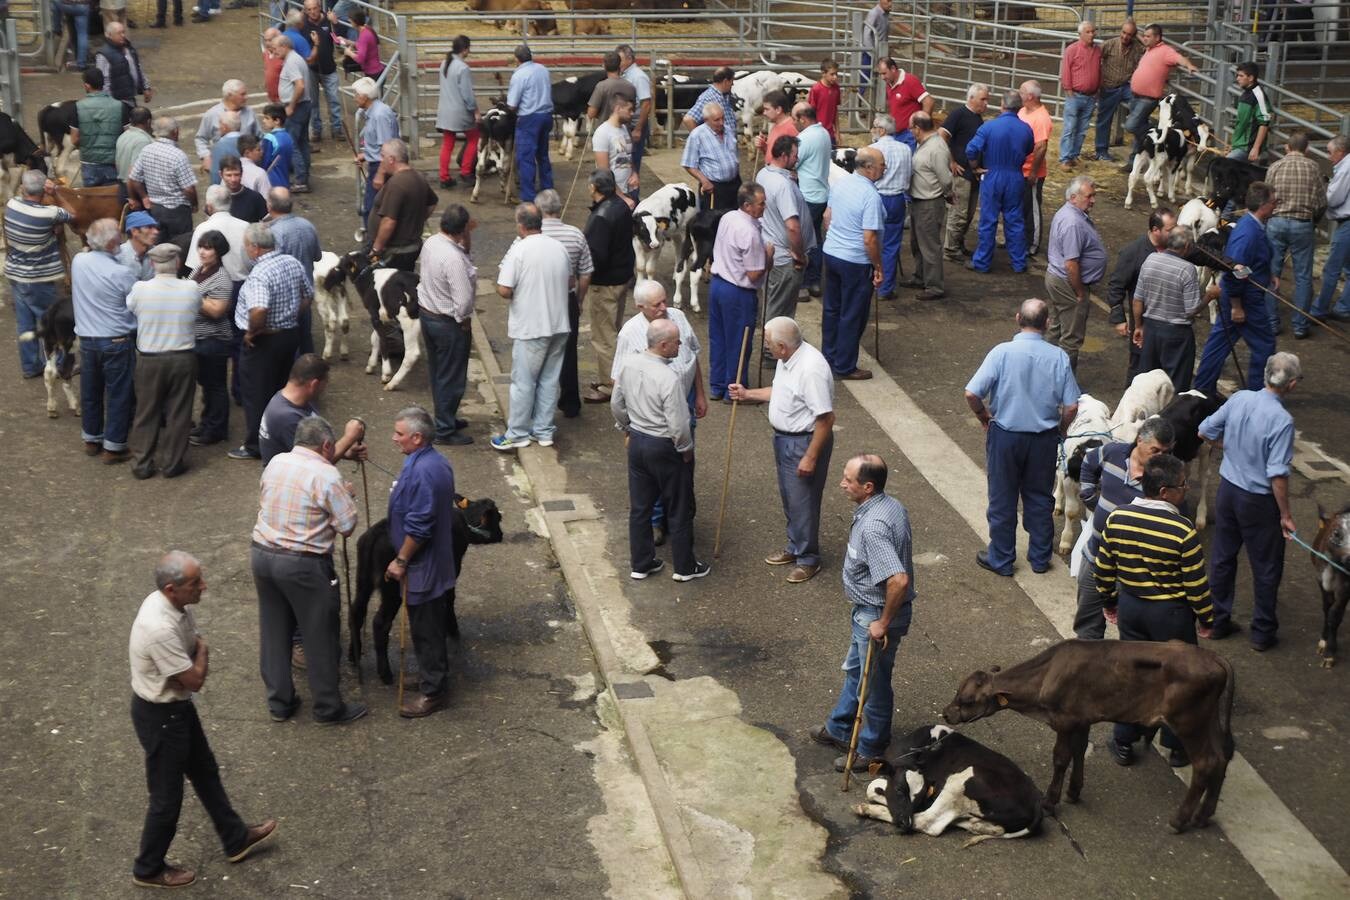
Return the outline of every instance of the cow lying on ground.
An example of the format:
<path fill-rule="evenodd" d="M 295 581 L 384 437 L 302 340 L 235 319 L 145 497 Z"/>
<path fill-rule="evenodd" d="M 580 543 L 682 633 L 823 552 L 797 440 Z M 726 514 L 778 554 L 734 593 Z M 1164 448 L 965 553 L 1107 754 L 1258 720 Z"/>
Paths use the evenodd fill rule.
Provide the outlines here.
<path fill-rule="evenodd" d="M 1198 390 L 1190 390 L 1176 396 L 1158 415 L 1173 426 L 1175 438 L 1171 454 L 1188 465 L 1189 500 L 1197 503 L 1194 518 L 1196 529 L 1203 530 L 1207 523 L 1207 484 L 1213 448 L 1199 437 L 1198 430 L 1202 421 L 1217 411 L 1225 401 L 1222 397 L 1208 395 Z"/>
<path fill-rule="evenodd" d="M 697 212 L 697 193 L 685 183 L 665 185 L 638 203 L 633 214 L 634 237 L 633 242 L 636 259 L 636 271 L 641 278 L 656 279 L 656 267 L 663 248 L 668 244 L 678 249 L 683 246 L 686 226 Z"/>
<path fill-rule="evenodd" d="M 22 342 L 38 341 L 46 360 L 43 372 L 43 379 L 47 395 L 46 409 L 49 418 L 59 418 L 55 389 L 59 379 L 71 412 L 78 415 L 80 411 L 78 395 L 72 380 L 78 353 L 78 339 L 76 335 L 73 302 L 69 292 L 59 291 L 57 299 L 40 317 L 34 330 L 20 334 L 18 340 Z"/>
<path fill-rule="evenodd" d="M 1053 755 L 1054 774 L 1045 794 L 1046 811 L 1055 815 L 1068 765 L 1073 764 L 1067 794 L 1069 802 L 1078 802 L 1084 782 L 1083 763 L 1092 724 L 1103 722 L 1133 723 L 1151 729 L 1166 724 L 1182 743 L 1192 766 L 1191 782 L 1182 803 L 1168 824 L 1174 832 L 1208 825 L 1216 809 L 1228 764 L 1235 749 L 1230 725 L 1236 682 L 1231 664 L 1217 653 L 1178 641 L 1162 643 L 1084 640 L 1067 640 L 1007 670 L 976 671 L 966 678 L 942 716 L 951 725 L 975 721 L 1008 708 L 1048 724 L 1057 734 Z"/>
<path fill-rule="evenodd" d="M 1126 209 L 1132 208 L 1134 188 L 1141 179 L 1148 193 L 1150 206 L 1157 206 L 1161 182 L 1166 179 L 1166 194 L 1173 203 L 1176 197 L 1176 184 L 1184 165 L 1186 176 L 1186 192 L 1193 193 L 1193 174 L 1196 160 L 1205 153 L 1210 143 L 1210 128 L 1198 120 L 1186 99 L 1175 93 L 1167 93 L 1158 106 L 1158 125 L 1147 132 L 1142 140 L 1127 182 L 1127 191 L 1124 203 Z"/>
<path fill-rule="evenodd" d="M 52 178 L 62 180 L 65 185 L 73 185 L 80 172 L 78 151 L 71 138 L 71 129 L 78 129 L 78 114 L 75 100 L 56 102 L 42 108 L 38 114 L 38 126 L 45 150 L 52 160 Z"/>
<path fill-rule="evenodd" d="M 1165 370 L 1155 369 L 1135 376 L 1110 419 L 1110 430 L 1113 441 L 1132 443 L 1137 435 L 1139 425 L 1147 418 L 1160 412 L 1175 396 L 1175 387 Z"/>
<path fill-rule="evenodd" d="M 362 651 L 362 632 L 371 594 L 379 587 L 381 604 L 372 621 L 377 670 L 382 683 L 392 684 L 393 676 L 388 657 L 388 636 L 402 602 L 400 584 L 385 579 L 384 573 L 396 554 L 389 536 L 388 519 L 382 519 L 367 530 L 357 542 L 358 568 L 354 601 L 349 613 L 349 660 L 358 667 Z M 470 544 L 494 544 L 502 541 L 501 514 L 493 500 L 487 498 L 471 501 L 457 496 L 452 518 L 455 572 L 462 577 L 462 559 Z M 448 594 L 448 634 L 457 639 L 460 633 L 455 612 L 455 591 L 453 587 Z"/>
<path fill-rule="evenodd" d="M 935 724 L 912 732 L 902 753 L 877 767 L 877 776 L 866 788 L 866 802 L 854 808 L 858 815 L 895 824 L 904 834 L 918 831 L 936 837 L 952 825 L 975 834 L 962 847 L 968 847 L 991 838 L 1020 838 L 1039 832 L 1043 816 L 1043 796 L 1032 780 L 1010 759 L 947 727 Z"/>
<path fill-rule="evenodd" d="M 480 126 L 480 143 L 476 165 L 474 186 L 470 196 L 471 202 L 477 203 L 484 177 L 496 173 L 501 174 L 503 198 L 511 202 L 511 183 L 514 167 L 514 133 L 516 122 L 516 114 L 510 111 L 503 100 L 498 100 L 482 114 Z"/>
<path fill-rule="evenodd" d="M 314 305 L 323 325 L 324 341 L 322 356 L 325 360 L 331 359 L 336 345 L 341 360 L 349 359 L 348 335 L 350 326 L 350 314 L 351 294 L 345 269 L 340 265 L 342 259 L 335 253 L 324 251 L 313 269 L 315 290 Z"/>
<path fill-rule="evenodd" d="M 1110 429 L 1111 410 L 1107 405 L 1088 394 L 1079 396 L 1077 413 L 1069 427 L 1062 448 L 1063 459 L 1057 469 L 1054 489 L 1055 505 L 1054 514 L 1064 514 L 1064 524 L 1059 545 L 1059 553 L 1067 558 L 1076 538 L 1076 528 L 1084 515 L 1084 508 L 1079 498 L 1079 486 L 1083 458 L 1088 451 L 1112 440 Z"/>
<path fill-rule="evenodd" d="M 1317 645 L 1317 652 L 1323 668 L 1332 668 L 1336 661 L 1338 633 L 1350 596 L 1350 556 L 1350 505 L 1330 516 L 1318 506 L 1319 527 L 1311 547 L 1319 553 L 1323 554 L 1340 566 L 1340 571 L 1315 555 L 1309 554 L 1317 574 L 1323 602 L 1324 620 L 1322 636 Z"/>
<path fill-rule="evenodd" d="M 583 124 L 587 122 L 588 101 L 597 85 L 606 78 L 604 70 L 577 76 L 570 76 L 552 84 L 551 95 L 554 116 L 560 120 L 562 133 L 559 149 L 564 159 L 571 160 L 577 148 L 584 140 Z"/>
<path fill-rule="evenodd" d="M 721 219 L 730 210 L 722 209 L 700 210 L 688 222 L 675 268 L 673 305 L 677 308 L 682 308 L 681 281 L 687 277 L 691 308 L 696 312 L 700 311 L 698 287 L 705 268 L 711 264 L 717 230 Z"/>

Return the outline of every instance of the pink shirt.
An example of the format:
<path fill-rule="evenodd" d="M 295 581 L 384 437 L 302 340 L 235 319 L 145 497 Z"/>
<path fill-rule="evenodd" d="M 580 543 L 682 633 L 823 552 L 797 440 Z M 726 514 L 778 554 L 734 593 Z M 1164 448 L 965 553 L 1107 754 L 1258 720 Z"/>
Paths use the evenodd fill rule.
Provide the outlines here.
<path fill-rule="evenodd" d="M 1030 126 L 1033 132 L 1035 143 L 1047 142 L 1053 129 L 1053 123 L 1047 108 L 1043 105 L 1033 113 L 1022 107 L 1018 112 L 1018 118 Z M 1035 154 L 1034 148 L 1024 162 L 1022 170 L 1024 177 L 1032 177 L 1031 167 Z M 1038 171 L 1034 175 L 1038 178 L 1045 178 L 1048 172 L 1048 151 L 1042 158 Z"/>
<path fill-rule="evenodd" d="M 1171 68 L 1183 62 L 1183 56 L 1170 45 L 1159 43 L 1145 52 L 1134 72 L 1130 82 L 1131 91 L 1137 96 L 1153 99 L 1160 99 L 1166 91 Z"/>
<path fill-rule="evenodd" d="M 1061 86 L 1067 91 L 1090 95 L 1097 94 L 1100 86 L 1101 50 L 1095 43 L 1091 46 L 1086 46 L 1080 41 L 1075 41 L 1066 48 L 1061 61 L 1060 74 Z"/>
<path fill-rule="evenodd" d="M 376 78 L 383 72 L 384 66 L 380 61 L 377 35 L 370 27 L 362 27 L 359 33 L 355 48 L 356 60 L 365 75 Z"/>
<path fill-rule="evenodd" d="M 742 210 L 738 209 L 724 215 L 720 221 L 714 245 L 712 273 L 726 281 L 743 288 L 754 289 L 755 283 L 750 280 L 747 273 L 751 271 L 763 271 L 766 267 L 766 256 L 760 228 L 760 221 Z"/>
<path fill-rule="evenodd" d="M 799 133 L 790 115 L 786 116 L 782 121 L 772 127 L 768 133 L 765 157 L 767 158 L 772 151 L 773 146 L 779 137 L 786 135 L 794 137 Z"/>

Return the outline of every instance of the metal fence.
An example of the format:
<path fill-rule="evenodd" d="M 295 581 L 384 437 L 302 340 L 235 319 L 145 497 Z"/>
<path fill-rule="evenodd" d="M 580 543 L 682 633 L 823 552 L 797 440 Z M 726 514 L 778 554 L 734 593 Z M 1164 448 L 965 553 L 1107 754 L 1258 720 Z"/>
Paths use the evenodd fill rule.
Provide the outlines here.
<path fill-rule="evenodd" d="M 18 48 L 17 23 L 12 18 L 0 24 L 0 109 L 17 122 L 22 124 L 23 110 Z"/>

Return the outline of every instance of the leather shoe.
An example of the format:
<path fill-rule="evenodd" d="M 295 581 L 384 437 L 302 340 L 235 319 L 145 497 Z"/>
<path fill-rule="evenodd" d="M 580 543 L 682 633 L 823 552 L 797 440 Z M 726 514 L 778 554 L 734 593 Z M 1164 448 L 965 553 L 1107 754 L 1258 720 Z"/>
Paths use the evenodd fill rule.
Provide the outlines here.
<path fill-rule="evenodd" d="M 152 477 L 156 474 L 155 466 L 151 465 L 144 468 L 133 467 L 132 471 L 133 477 L 137 480 L 146 480 Z"/>
<path fill-rule="evenodd" d="M 474 443 L 472 436 L 465 434 L 460 431 L 455 431 L 448 435 L 434 439 L 433 443 L 437 445 L 447 446 L 462 446 Z"/>
<path fill-rule="evenodd" d="M 1230 620 L 1214 624 L 1207 635 L 1209 640 L 1221 640 L 1241 631 L 1240 626 Z"/>
<path fill-rule="evenodd" d="M 145 887 L 162 888 L 172 888 L 183 887 L 193 884 L 196 878 L 195 871 L 167 865 L 162 871 L 154 876 L 147 877 L 133 876 L 133 882 L 137 885 Z"/>
<path fill-rule="evenodd" d="M 972 261 L 967 261 L 964 266 L 965 269 L 982 274 L 989 274 L 989 269 L 980 269 L 975 266 Z"/>
<path fill-rule="evenodd" d="M 791 564 L 796 562 L 796 556 L 786 551 L 780 551 L 770 556 L 766 557 L 764 562 L 772 566 L 785 565 Z"/>
<path fill-rule="evenodd" d="M 100 442 L 95 441 L 93 442 L 84 442 L 84 453 L 90 457 L 98 457 L 102 451 L 102 446 Z"/>
<path fill-rule="evenodd" d="M 327 719 L 315 719 L 316 724 L 326 726 L 346 724 L 364 717 L 368 712 L 367 705 L 356 703 L 346 703 L 338 715 Z"/>
<path fill-rule="evenodd" d="M 946 296 L 945 291 L 939 290 L 924 290 L 915 297 L 919 301 L 934 301 L 942 299 Z"/>
<path fill-rule="evenodd" d="M 899 283 L 898 287 L 913 289 L 921 289 L 925 286 L 923 280 L 916 278 L 911 278 Z"/>
<path fill-rule="evenodd" d="M 100 455 L 102 462 L 110 465 L 124 462 L 130 459 L 130 452 L 127 450 L 115 451 L 103 450 Z"/>
<path fill-rule="evenodd" d="M 454 420 L 454 427 L 456 431 L 467 429 L 470 423 L 465 419 L 456 417 Z"/>
<path fill-rule="evenodd" d="M 856 773 L 862 773 L 867 772 L 873 763 L 881 763 L 885 761 L 881 759 L 869 757 L 859 754 L 854 756 L 852 767 L 852 771 Z M 834 768 L 836 772 L 844 772 L 846 767 L 847 755 L 836 757 L 834 764 Z M 844 753 L 847 754 L 846 748 Z"/>
<path fill-rule="evenodd" d="M 259 824 L 248 828 L 244 845 L 239 851 L 227 857 L 229 862 L 236 863 L 243 861 L 250 853 L 274 834 L 277 827 L 277 821 L 270 818 Z"/>
<path fill-rule="evenodd" d="M 180 462 L 175 465 L 168 467 L 162 471 L 163 477 L 170 479 L 178 477 L 186 473 L 189 469 L 188 463 Z"/>
<path fill-rule="evenodd" d="M 272 722 L 277 723 L 283 723 L 288 721 L 294 717 L 301 707 L 302 703 L 298 696 L 285 713 L 278 713 L 269 709 L 269 716 Z"/>
<path fill-rule="evenodd" d="M 1108 740 L 1108 746 L 1112 759 L 1119 765 L 1123 767 L 1132 766 L 1135 760 L 1133 745 L 1120 742 L 1113 737 Z"/>
<path fill-rule="evenodd" d="M 433 696 L 418 694 L 404 702 L 399 711 L 400 716 L 406 718 L 421 718 L 445 707 L 447 703 L 447 693 L 443 693 Z"/>
<path fill-rule="evenodd" d="M 869 380 L 873 377 L 873 373 L 869 370 L 858 368 L 847 374 L 840 377 L 844 380 Z"/>
<path fill-rule="evenodd" d="M 821 566 L 796 565 L 786 577 L 786 581 L 791 584 L 799 584 L 810 580 L 818 574 Z"/>
<path fill-rule="evenodd" d="M 848 749 L 848 743 L 834 737 L 830 734 L 825 726 L 820 726 L 809 731 L 809 735 L 812 741 L 822 745 L 832 747 L 842 752 L 847 753 Z"/>
<path fill-rule="evenodd" d="M 979 566 L 997 575 L 1004 577 L 1011 577 L 1012 571 L 1004 572 L 1000 572 L 993 567 L 988 558 L 988 554 L 987 550 L 979 550 L 976 555 L 976 561 Z"/>

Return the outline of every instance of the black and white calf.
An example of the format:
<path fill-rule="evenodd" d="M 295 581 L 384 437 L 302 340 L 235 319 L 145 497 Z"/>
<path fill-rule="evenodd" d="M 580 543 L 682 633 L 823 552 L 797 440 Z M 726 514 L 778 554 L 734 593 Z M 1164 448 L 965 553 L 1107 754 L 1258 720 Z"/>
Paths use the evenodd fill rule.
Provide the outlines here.
<path fill-rule="evenodd" d="M 653 86 L 653 106 L 652 115 L 656 125 L 662 128 L 672 127 L 668 120 L 668 110 L 673 108 L 675 127 L 678 127 L 681 117 L 697 100 L 707 85 L 707 81 L 698 81 L 685 74 L 674 73 L 670 75 L 662 75 Z"/>
<path fill-rule="evenodd" d="M 1079 486 L 1083 458 L 1088 451 L 1111 440 L 1111 410 L 1107 405 L 1088 394 L 1079 396 L 1077 413 L 1069 427 L 1062 447 L 1063 459 L 1057 469 L 1054 490 L 1055 504 L 1054 513 L 1064 513 L 1064 525 L 1058 549 L 1061 555 L 1067 557 L 1076 539 L 1076 528 L 1086 513 L 1079 498 Z"/>
<path fill-rule="evenodd" d="M 683 247 L 686 226 L 697 212 L 697 193 L 685 183 L 665 185 L 638 203 L 633 214 L 634 237 L 633 242 L 636 258 L 636 271 L 641 278 L 656 279 L 656 267 L 663 249 L 668 244 L 678 250 Z"/>
<path fill-rule="evenodd" d="M 374 374 L 378 365 L 385 391 L 396 390 L 423 354 L 421 328 L 417 295 L 418 275 L 388 267 L 372 268 L 363 254 L 356 251 L 343 256 L 339 265 L 348 281 L 354 286 L 369 317 L 372 329 L 371 352 L 366 369 L 366 374 Z"/>
<path fill-rule="evenodd" d="M 1221 211 L 1231 199 L 1240 212 L 1245 209 L 1247 189 L 1253 182 L 1265 180 L 1267 168 L 1246 161 L 1218 157 L 1211 162 L 1207 175 L 1207 189 Z"/>
<path fill-rule="evenodd" d="M 1188 500 L 1196 504 L 1194 519 L 1197 529 L 1203 530 L 1207 523 L 1207 485 L 1213 448 L 1199 437 L 1198 430 L 1201 423 L 1223 405 L 1225 398 L 1208 395 L 1198 390 L 1189 390 L 1178 395 L 1157 414 L 1172 424 L 1176 438 L 1170 453 L 1188 465 Z"/>
<path fill-rule="evenodd" d="M 74 415 L 80 412 L 77 390 L 72 381 L 78 352 L 78 339 L 76 335 L 73 302 L 70 294 L 62 291 L 55 302 L 41 315 L 34 330 L 19 335 L 19 342 L 38 341 L 46 358 L 43 375 L 47 396 L 46 410 L 49 418 L 59 418 L 59 413 L 55 393 L 56 383 L 60 382 L 70 409 Z"/>
<path fill-rule="evenodd" d="M 832 159 L 833 164 L 841 168 L 847 173 L 851 174 L 854 170 L 856 165 L 856 156 L 859 148 L 845 147 L 840 147 L 833 150 Z"/>
<path fill-rule="evenodd" d="M 552 84 L 551 95 L 554 116 L 560 120 L 562 134 L 559 149 L 564 159 L 571 160 L 574 153 L 584 140 L 583 124 L 587 121 L 588 101 L 595 88 L 606 76 L 605 72 L 601 71 L 578 76 L 570 76 Z"/>
<path fill-rule="evenodd" d="M 346 268 L 341 265 L 341 256 L 325 250 L 313 268 L 315 291 L 314 305 L 320 317 L 324 332 L 324 342 L 322 357 L 326 360 L 331 359 L 336 345 L 340 358 L 346 361 L 349 357 L 348 336 L 350 325 L 351 301 L 351 287 Z"/>
<path fill-rule="evenodd" d="M 953 825 L 975 835 L 962 846 L 968 847 L 993 837 L 1008 839 L 1024 837 L 1039 832 L 1043 815 L 1043 795 L 1029 777 L 1010 759 L 945 726 L 936 725 L 918 729 L 909 736 L 906 749 L 891 763 L 881 764 L 880 773 L 866 788 L 866 802 L 855 807 L 856 814 L 893 824 L 904 833 L 921 832 L 936 837 Z"/>
<path fill-rule="evenodd" d="M 784 80 L 780 73 L 767 70 L 750 72 L 737 72 L 732 87 L 733 106 L 741 123 L 739 134 L 747 139 L 753 135 L 753 126 L 756 115 L 761 113 L 765 97 L 771 92 L 784 89 Z"/>
<path fill-rule="evenodd" d="M 674 295 L 671 303 L 677 308 L 681 308 L 683 303 L 681 292 L 682 280 L 687 278 L 691 308 L 696 312 L 700 311 L 698 288 L 705 268 L 711 264 L 717 231 L 721 218 L 729 210 L 717 209 L 699 211 L 689 220 L 676 264 L 674 275 Z"/>
<path fill-rule="evenodd" d="M 1128 178 L 1124 208 L 1132 209 L 1134 188 L 1142 180 L 1148 193 L 1150 206 L 1157 206 L 1162 180 L 1166 179 L 1166 194 L 1173 203 L 1176 198 L 1176 184 L 1184 164 L 1186 177 L 1186 192 L 1194 193 L 1192 177 L 1196 161 L 1210 146 L 1210 131 L 1208 126 L 1198 120 L 1187 100 L 1174 92 L 1164 96 L 1158 107 L 1158 124 L 1145 135 Z"/>
<path fill-rule="evenodd" d="M 503 195 L 509 202 L 511 191 L 511 179 L 513 174 L 515 114 L 509 110 L 504 101 L 498 100 L 482 114 L 480 126 L 480 142 L 475 172 L 475 181 L 470 200 L 477 203 L 484 177 L 497 173 L 501 174 Z"/>
<path fill-rule="evenodd" d="M 43 108 L 38 112 L 38 124 L 45 151 L 52 159 L 52 174 L 54 178 L 62 178 L 67 185 L 73 185 L 80 172 L 78 150 L 72 142 L 70 133 L 72 129 L 78 129 L 78 114 L 75 100 L 55 102 Z"/>

